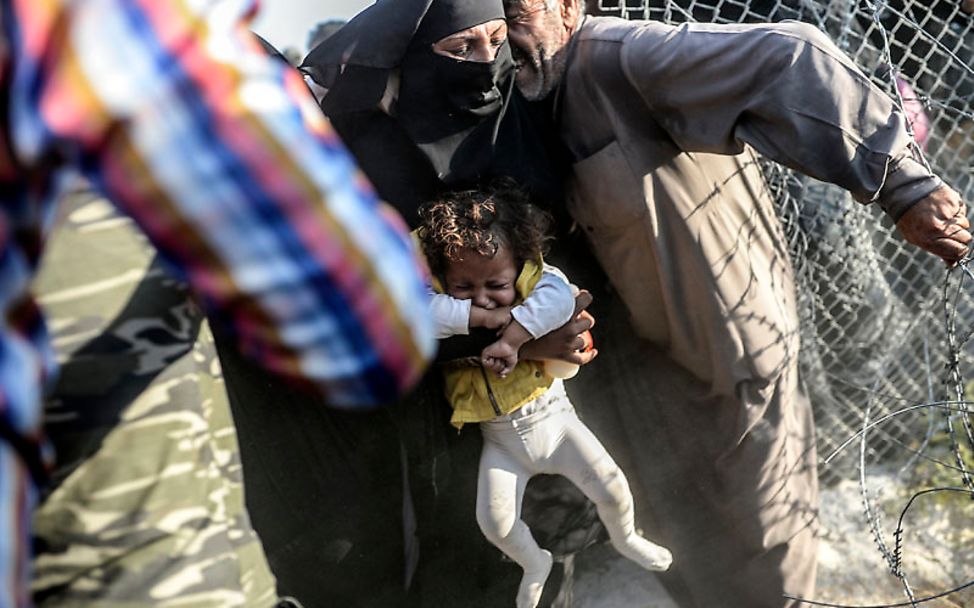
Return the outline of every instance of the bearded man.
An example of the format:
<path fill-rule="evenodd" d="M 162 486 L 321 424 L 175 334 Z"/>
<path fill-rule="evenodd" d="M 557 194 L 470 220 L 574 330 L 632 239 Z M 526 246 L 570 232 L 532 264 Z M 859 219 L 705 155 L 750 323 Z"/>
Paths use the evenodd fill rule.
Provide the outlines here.
<path fill-rule="evenodd" d="M 876 202 L 893 219 L 905 239 L 953 264 L 963 256 L 972 237 L 960 197 L 913 157 L 902 114 L 825 35 L 807 24 L 683 25 L 584 16 L 579 0 L 506 0 L 509 36 L 520 64 L 516 83 L 527 98 L 551 101 L 553 122 L 573 161 L 566 204 L 611 284 L 618 312 L 601 315 L 600 357 L 591 364 L 608 372 L 583 374 L 577 384 L 584 415 L 626 471 L 642 511 L 636 515 L 652 536 L 673 550 L 675 564 L 663 580 L 682 607 L 762 608 L 794 605 L 784 595 L 811 596 L 816 572 L 815 515 L 818 501 L 813 419 L 809 402 L 798 376 L 799 329 L 793 273 L 783 234 L 756 160 L 755 151 L 807 175 L 845 187 L 861 203 Z"/>

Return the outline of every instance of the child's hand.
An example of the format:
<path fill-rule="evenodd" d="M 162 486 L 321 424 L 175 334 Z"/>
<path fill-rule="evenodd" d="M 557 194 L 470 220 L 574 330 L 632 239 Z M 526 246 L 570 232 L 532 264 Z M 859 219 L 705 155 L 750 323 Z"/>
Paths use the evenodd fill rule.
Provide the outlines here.
<path fill-rule="evenodd" d="M 487 347 L 482 351 L 481 358 L 482 363 L 486 368 L 496 372 L 502 377 L 506 376 L 518 362 L 518 352 L 521 346 L 531 338 L 530 334 L 521 324 L 514 320 L 503 329 L 500 339 Z"/>
<path fill-rule="evenodd" d="M 469 324 L 469 328 L 478 327 L 482 327 L 490 329 L 502 330 L 508 326 L 512 320 L 511 307 L 500 307 L 492 309 L 487 309 L 471 304 Z"/>
<path fill-rule="evenodd" d="M 517 363 L 518 359 L 517 348 L 501 339 L 485 347 L 481 355 L 481 360 L 484 367 L 496 373 L 503 378 L 507 376 L 513 369 Z"/>

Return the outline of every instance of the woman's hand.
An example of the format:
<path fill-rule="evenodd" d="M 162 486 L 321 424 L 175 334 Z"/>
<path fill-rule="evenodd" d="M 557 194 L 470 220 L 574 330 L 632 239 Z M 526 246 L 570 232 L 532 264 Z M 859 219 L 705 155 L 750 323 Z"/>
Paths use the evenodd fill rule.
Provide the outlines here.
<path fill-rule="evenodd" d="M 582 350 L 591 346 L 581 335 L 595 325 L 594 317 L 585 310 L 592 302 L 592 294 L 582 289 L 576 296 L 574 315 L 572 319 L 560 328 L 542 337 L 528 342 L 520 348 L 520 358 L 533 360 L 558 359 L 584 366 L 598 355 L 598 349 Z"/>

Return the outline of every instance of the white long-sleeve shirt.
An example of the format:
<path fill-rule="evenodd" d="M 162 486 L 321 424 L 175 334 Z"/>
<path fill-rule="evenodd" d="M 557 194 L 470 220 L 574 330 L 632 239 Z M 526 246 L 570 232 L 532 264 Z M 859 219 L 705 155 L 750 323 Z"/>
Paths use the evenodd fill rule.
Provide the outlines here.
<path fill-rule="evenodd" d="M 534 338 L 538 338 L 560 327 L 570 320 L 574 311 L 574 296 L 575 290 L 560 269 L 544 263 L 542 275 L 531 292 L 520 305 L 514 306 L 511 312 L 512 317 L 526 329 Z M 434 330 L 437 339 L 469 334 L 469 324 L 471 300 L 456 299 L 446 294 L 438 294 L 431 291 L 430 311 L 433 318 Z"/>

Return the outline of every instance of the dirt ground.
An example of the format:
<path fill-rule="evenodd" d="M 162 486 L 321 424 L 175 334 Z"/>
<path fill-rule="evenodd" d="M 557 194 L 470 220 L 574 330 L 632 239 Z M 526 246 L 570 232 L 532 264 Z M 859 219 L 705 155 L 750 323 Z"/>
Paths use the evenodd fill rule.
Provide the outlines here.
<path fill-rule="evenodd" d="M 884 605 L 907 601 L 901 580 L 891 574 L 867 525 L 858 480 L 846 480 L 821 491 L 821 524 L 817 591 L 814 600 L 852 605 Z M 903 549 L 903 568 L 917 600 L 935 595 L 974 580 L 974 500 L 964 493 L 945 493 L 916 500 L 904 520 Z M 678 608 L 654 576 L 617 555 L 609 545 L 599 545 L 588 549 L 576 557 L 572 608 Z M 894 543 L 892 534 L 903 507 L 917 489 L 891 472 L 871 471 L 867 478 L 869 491 L 880 511 L 885 543 L 892 549 Z M 974 608 L 974 591 L 974 587 L 920 605 L 926 608 Z"/>

